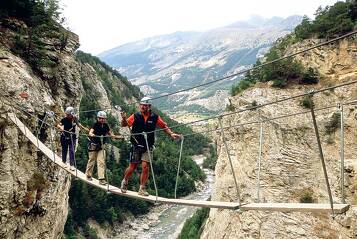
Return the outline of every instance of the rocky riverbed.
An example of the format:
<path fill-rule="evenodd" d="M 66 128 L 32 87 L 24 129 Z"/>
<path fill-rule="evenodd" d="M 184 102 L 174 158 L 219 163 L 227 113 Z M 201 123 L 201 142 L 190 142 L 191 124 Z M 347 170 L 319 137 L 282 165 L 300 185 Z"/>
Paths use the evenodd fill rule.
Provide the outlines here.
<path fill-rule="evenodd" d="M 130 239 L 135 238 L 143 239 L 154 238 L 160 239 L 169 238 L 177 238 L 181 231 L 185 221 L 193 215 L 197 208 L 195 207 L 176 205 L 166 205 L 159 205 L 152 208 L 149 213 L 136 218 L 132 218 L 119 225 L 114 228 L 115 232 L 115 236 L 111 238 L 119 239 L 120 238 Z M 186 199 L 199 200 L 206 200 L 210 197 L 213 183 L 214 183 L 214 172 L 211 170 L 204 169 L 204 171 L 207 176 L 206 181 L 197 185 L 198 191 L 184 198 Z M 193 156 L 194 161 L 201 166 L 205 156 L 201 155 Z"/>

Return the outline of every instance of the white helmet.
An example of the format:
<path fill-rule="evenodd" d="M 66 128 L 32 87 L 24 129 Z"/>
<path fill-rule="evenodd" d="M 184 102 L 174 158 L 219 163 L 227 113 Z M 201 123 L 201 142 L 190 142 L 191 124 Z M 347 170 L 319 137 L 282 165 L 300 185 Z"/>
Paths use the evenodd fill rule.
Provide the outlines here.
<path fill-rule="evenodd" d="M 102 111 L 100 111 L 97 113 L 97 117 L 100 118 L 107 118 L 107 116 L 106 112 Z"/>
<path fill-rule="evenodd" d="M 140 104 L 145 105 L 147 105 L 151 106 L 151 103 L 149 102 L 151 99 L 152 98 L 146 96 L 144 97 L 140 100 Z"/>
<path fill-rule="evenodd" d="M 70 106 L 66 108 L 65 113 L 71 115 L 75 115 L 75 109 L 72 107 Z"/>

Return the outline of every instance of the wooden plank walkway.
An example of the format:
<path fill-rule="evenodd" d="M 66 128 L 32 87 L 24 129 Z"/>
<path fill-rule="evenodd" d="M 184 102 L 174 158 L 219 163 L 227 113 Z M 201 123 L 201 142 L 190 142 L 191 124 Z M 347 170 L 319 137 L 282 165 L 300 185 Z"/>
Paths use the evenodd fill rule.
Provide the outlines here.
<path fill-rule="evenodd" d="M 175 199 L 152 196 L 152 195 L 146 197 L 138 195 L 137 192 L 129 191 L 122 193 L 120 189 L 111 185 L 108 186 L 100 185 L 98 180 L 93 178 L 92 181 L 87 180 L 86 175 L 82 172 L 78 170 L 72 171 L 62 163 L 62 159 L 38 139 L 36 137 L 13 113 L 8 113 L 8 116 L 11 120 L 30 141 L 51 160 L 64 170 L 86 183 L 114 194 L 127 197 L 153 202 L 184 205 L 188 206 L 203 207 L 227 209 L 235 210 L 240 209 L 241 211 L 252 210 L 267 211 L 290 212 L 331 212 L 330 204 L 294 203 L 255 203 L 243 204 L 239 208 L 239 202 L 233 202 L 209 201 L 204 201 L 181 199 Z M 349 209 L 349 204 L 334 204 L 334 213 L 343 213 Z"/>
<path fill-rule="evenodd" d="M 290 212 L 331 212 L 331 208 L 330 204 L 320 203 L 250 203 L 241 206 L 242 211 L 243 210 L 252 210 L 267 211 Z M 343 213 L 349 209 L 349 204 L 333 204 L 334 210 L 334 212 L 338 214 Z"/>

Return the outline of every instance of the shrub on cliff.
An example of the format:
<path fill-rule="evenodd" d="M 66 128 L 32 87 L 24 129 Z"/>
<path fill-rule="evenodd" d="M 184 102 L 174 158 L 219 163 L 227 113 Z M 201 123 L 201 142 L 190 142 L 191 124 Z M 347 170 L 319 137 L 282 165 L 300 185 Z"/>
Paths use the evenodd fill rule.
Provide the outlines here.
<path fill-rule="evenodd" d="M 348 33 L 357 27 L 357 1 L 353 0 L 348 0 L 344 2 L 341 1 L 337 2 L 332 6 L 328 6 L 324 8 L 318 8 L 315 14 L 315 20 L 311 20 L 306 16 L 304 16 L 302 22 L 295 28 L 294 32 L 278 40 L 265 56 L 263 60 L 267 62 L 273 61 L 283 56 L 288 46 L 289 46 L 304 39 L 313 38 L 333 38 Z M 273 81 L 272 87 L 283 88 L 291 83 L 298 84 L 317 84 L 319 80 L 318 70 L 311 68 L 304 69 L 301 64 L 292 58 L 288 58 L 253 70 L 247 73 L 243 79 L 237 84 L 232 86 L 231 92 L 232 96 L 236 95 L 252 86 L 257 82 Z M 259 59 L 254 66 L 261 66 L 261 61 Z"/>

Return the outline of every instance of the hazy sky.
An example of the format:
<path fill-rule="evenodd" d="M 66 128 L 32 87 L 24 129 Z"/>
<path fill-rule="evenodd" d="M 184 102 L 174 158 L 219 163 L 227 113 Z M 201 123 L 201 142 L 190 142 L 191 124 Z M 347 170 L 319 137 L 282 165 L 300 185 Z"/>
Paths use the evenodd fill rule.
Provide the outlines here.
<path fill-rule="evenodd" d="M 319 6 L 333 5 L 337 0 L 271 0 L 267 1 L 261 0 L 172 0 L 60 0 L 63 10 L 63 14 L 66 18 L 69 29 L 79 35 L 81 45 L 80 49 L 95 55 L 106 50 L 110 49 L 125 43 L 130 42 L 157 35 L 172 33 L 178 31 L 202 31 L 230 24 L 240 20 L 246 20 L 252 15 L 259 15 L 267 18 L 274 16 L 286 17 L 292 15 L 307 15 L 311 18 Z"/>

